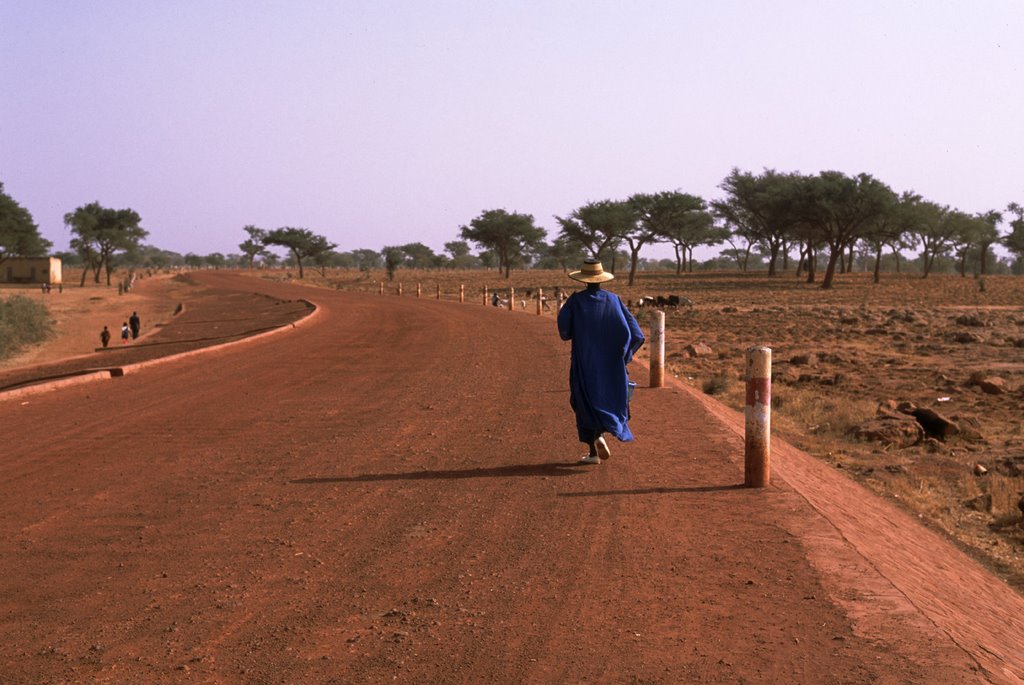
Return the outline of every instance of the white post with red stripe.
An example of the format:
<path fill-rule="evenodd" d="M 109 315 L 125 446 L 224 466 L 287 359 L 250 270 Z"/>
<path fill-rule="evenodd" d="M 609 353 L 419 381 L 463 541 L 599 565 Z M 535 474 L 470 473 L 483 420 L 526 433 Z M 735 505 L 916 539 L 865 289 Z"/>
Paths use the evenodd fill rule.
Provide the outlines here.
<path fill-rule="evenodd" d="M 746 369 L 745 435 L 745 487 L 762 488 L 768 486 L 770 482 L 771 377 L 771 349 L 767 347 L 754 347 L 747 350 Z"/>

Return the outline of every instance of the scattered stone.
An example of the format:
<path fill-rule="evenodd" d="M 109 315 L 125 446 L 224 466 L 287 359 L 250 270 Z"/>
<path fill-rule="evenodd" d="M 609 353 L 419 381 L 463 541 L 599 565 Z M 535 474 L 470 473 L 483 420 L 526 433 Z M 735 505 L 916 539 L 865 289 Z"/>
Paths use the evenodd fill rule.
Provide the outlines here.
<path fill-rule="evenodd" d="M 970 327 L 986 327 L 986 322 L 976 315 L 971 315 L 965 314 L 956 318 L 956 322 L 958 325 Z"/>
<path fill-rule="evenodd" d="M 948 437 L 958 434 L 960 430 L 959 426 L 953 421 L 940 413 L 928 408 L 919 407 L 911 413 L 917 420 L 929 436 L 944 440 Z"/>
<path fill-rule="evenodd" d="M 987 442 L 981 431 L 981 424 L 975 417 L 957 414 L 950 417 L 960 428 L 959 437 L 964 440 L 970 442 Z"/>
<path fill-rule="evenodd" d="M 688 345 L 683 351 L 690 357 L 704 357 L 713 355 L 714 353 L 711 347 L 702 342 L 698 342 Z"/>
<path fill-rule="evenodd" d="M 980 463 L 976 463 L 973 468 L 974 475 L 979 476 L 983 476 L 987 474 L 989 470 L 985 466 Z"/>
<path fill-rule="evenodd" d="M 904 414 L 910 415 L 914 415 L 918 409 L 917 405 L 912 402 L 908 401 L 902 401 L 897 406 L 897 411 Z"/>
<path fill-rule="evenodd" d="M 985 394 L 998 395 L 1003 394 L 1008 391 L 1008 388 L 1006 380 L 997 376 L 989 376 L 980 380 L 977 384 Z"/>
<path fill-rule="evenodd" d="M 894 417 L 899 413 L 898 409 L 899 403 L 893 399 L 886 399 L 879 403 L 876 412 L 877 415 Z"/>
<path fill-rule="evenodd" d="M 866 441 L 878 442 L 899 448 L 909 447 L 918 444 L 925 436 L 924 428 L 913 418 L 908 416 L 884 415 L 863 423 L 853 429 L 853 435 L 858 439 Z"/>

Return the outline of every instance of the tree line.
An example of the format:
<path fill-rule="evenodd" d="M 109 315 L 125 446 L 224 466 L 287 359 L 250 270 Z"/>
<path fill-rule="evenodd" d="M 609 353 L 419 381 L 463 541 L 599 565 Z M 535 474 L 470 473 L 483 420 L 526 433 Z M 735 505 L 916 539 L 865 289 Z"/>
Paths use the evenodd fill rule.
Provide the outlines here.
<path fill-rule="evenodd" d="M 918 248 L 920 272 L 926 278 L 940 260 L 953 260 L 963 276 L 969 264 L 981 276 L 990 269 L 993 245 L 1002 244 L 1015 258 L 1016 272 L 1024 271 L 1024 207 L 1013 201 L 1003 210 L 971 214 L 925 199 L 911 191 L 899 193 L 869 174 L 848 175 L 834 170 L 809 175 L 765 169 L 758 174 L 734 168 L 719 186 L 724 196 L 712 201 L 679 190 L 636 194 L 625 199 L 592 201 L 554 219 L 560 230 L 549 244 L 546 229 L 537 226 L 532 215 L 498 209 L 486 210 L 458 229 L 458 237 L 446 243 L 442 255 L 420 242 L 342 252 L 326 237 L 305 228 L 285 227 L 273 229 L 245 226 L 239 254 L 182 255 L 142 244 L 148 234 L 135 210 L 106 208 L 95 201 L 65 215 L 64 221 L 71 234 L 70 251 L 57 254 L 68 264 L 83 266 L 82 285 L 90 273 L 97 284 L 104 274 L 108 285 L 117 265 L 214 267 L 273 266 L 281 262 L 298 267 L 300 279 L 309 264 L 323 272 L 328 268 L 385 269 L 390 279 L 399 268 L 495 268 L 508 277 L 512 268 L 574 268 L 586 255 L 600 258 L 615 272 L 621 263 L 628 263 L 630 285 L 639 269 L 652 264 L 640 256 L 642 248 L 659 242 L 673 246 L 675 272 L 693 271 L 696 247 L 725 245 L 714 265 L 730 260 L 742 271 L 763 262 L 771 276 L 788 269 L 791 258 L 797 262 L 796 275 L 814 284 L 822 268 L 821 287 L 831 288 L 836 274 L 853 270 L 855 256 L 872 256 L 875 282 L 879 281 L 885 250 L 899 271 L 902 253 Z M 53 245 L 39 233 L 30 213 L 5 192 L 0 182 L 0 263 L 12 256 L 45 256 Z M 284 260 L 271 250 L 276 246 L 288 251 Z M 998 227 L 1006 222 L 1010 230 L 1003 235 Z"/>

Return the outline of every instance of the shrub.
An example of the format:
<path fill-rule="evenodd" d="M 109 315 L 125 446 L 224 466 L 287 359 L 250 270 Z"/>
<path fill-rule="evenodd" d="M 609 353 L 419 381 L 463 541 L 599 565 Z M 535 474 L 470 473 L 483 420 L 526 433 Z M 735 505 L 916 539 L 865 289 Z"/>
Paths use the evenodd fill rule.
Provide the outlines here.
<path fill-rule="evenodd" d="M 710 395 L 722 394 L 729 390 L 732 380 L 729 374 L 724 372 L 720 372 L 705 380 L 702 385 L 703 392 Z"/>
<path fill-rule="evenodd" d="M 0 360 L 11 356 L 24 346 L 41 342 L 53 336 L 53 325 L 45 306 L 28 297 L 17 295 L 0 302 Z"/>

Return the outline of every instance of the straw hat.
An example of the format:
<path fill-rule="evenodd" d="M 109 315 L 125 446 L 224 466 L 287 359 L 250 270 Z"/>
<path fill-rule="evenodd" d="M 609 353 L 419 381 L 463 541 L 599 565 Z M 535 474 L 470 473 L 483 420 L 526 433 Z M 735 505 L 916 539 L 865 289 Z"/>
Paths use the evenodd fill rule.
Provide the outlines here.
<path fill-rule="evenodd" d="M 599 283 L 609 281 L 614 279 L 614 274 L 604 271 L 600 260 L 589 258 L 584 261 L 582 269 L 568 274 L 570 278 L 585 283 Z"/>

